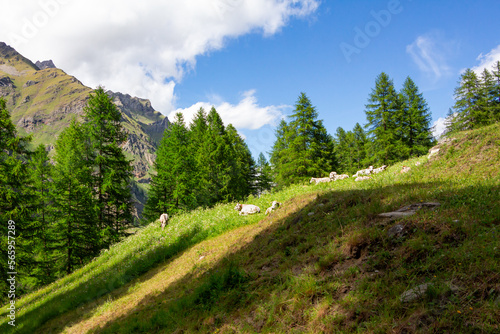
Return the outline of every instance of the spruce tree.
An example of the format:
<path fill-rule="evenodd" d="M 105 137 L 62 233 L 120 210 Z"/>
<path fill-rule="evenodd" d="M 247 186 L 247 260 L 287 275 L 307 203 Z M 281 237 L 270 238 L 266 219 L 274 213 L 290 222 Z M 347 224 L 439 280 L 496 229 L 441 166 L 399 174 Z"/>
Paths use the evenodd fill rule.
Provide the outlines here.
<path fill-rule="evenodd" d="M 276 170 L 277 174 L 276 181 L 281 185 L 285 185 L 315 176 L 328 175 L 332 169 L 336 167 L 336 163 L 333 150 L 333 139 L 327 132 L 323 125 L 321 120 L 317 120 L 318 114 L 305 93 L 301 93 L 295 106 L 295 111 L 291 118 L 291 122 L 282 129 L 284 133 L 282 138 L 277 137 L 276 141 L 274 146 L 279 149 L 273 151 L 273 155 L 278 154 L 271 159 L 277 160 Z"/>
<path fill-rule="evenodd" d="M 402 108 L 401 113 L 397 120 L 398 128 L 401 129 L 401 138 L 399 138 L 402 143 L 401 147 L 402 155 L 400 152 L 400 159 L 406 159 L 410 157 L 414 157 L 425 154 L 433 144 L 432 135 L 430 128 L 431 117 L 429 109 L 426 101 L 411 78 L 408 76 L 404 83 L 401 93 Z"/>
<path fill-rule="evenodd" d="M 200 108 L 193 119 L 190 125 L 190 134 L 191 140 L 189 149 L 193 158 L 195 167 L 194 170 L 194 179 L 197 180 L 193 190 L 197 204 L 205 207 L 210 206 L 210 196 L 208 188 L 209 183 L 208 178 L 209 173 L 208 166 L 208 160 L 209 156 L 208 147 L 208 143 L 206 140 L 208 126 L 206 113 L 204 109 Z"/>
<path fill-rule="evenodd" d="M 255 167 L 255 162 L 247 145 L 232 124 L 229 124 L 226 128 L 226 133 L 227 139 L 232 150 L 231 155 L 234 158 L 231 160 L 232 164 L 230 191 L 231 195 L 230 200 L 242 200 L 251 194 L 255 193 L 256 172 Z"/>
<path fill-rule="evenodd" d="M 367 136 L 362 126 L 357 122 L 353 130 L 354 140 L 354 149 L 353 166 L 354 168 L 352 172 L 365 168 L 367 165 L 367 142 L 368 144 Z"/>
<path fill-rule="evenodd" d="M 400 149 L 400 144 L 396 133 L 398 125 L 396 121 L 400 110 L 401 104 L 399 97 L 394 88 L 393 82 L 386 73 L 382 72 L 376 79 L 376 84 L 370 95 L 366 109 L 368 133 L 373 142 L 371 156 L 371 164 L 389 164 L 398 160 L 398 149 Z"/>
<path fill-rule="evenodd" d="M 100 229 L 96 222 L 99 210 L 95 206 L 95 201 L 93 197 L 93 187 L 92 162 L 89 158 L 90 147 L 88 142 L 88 138 L 84 128 L 74 120 L 70 126 L 61 133 L 55 144 L 56 153 L 54 159 L 56 163 L 54 174 L 54 196 L 56 213 L 55 228 L 55 247 L 56 264 L 60 272 L 68 274 L 84 264 L 96 255 L 101 245 Z"/>
<path fill-rule="evenodd" d="M 0 214 L 1 226 L 0 231 L 2 235 L 0 242 L 1 265 L 3 269 L 0 275 L 0 284 L 2 300 L 5 300 L 7 293 L 7 272 L 18 271 L 18 279 L 24 279 L 34 264 L 34 256 L 31 242 L 34 231 L 34 227 L 30 219 L 31 212 L 29 207 L 33 201 L 32 193 L 28 189 L 31 181 L 28 161 L 30 153 L 27 147 L 32 138 L 19 136 L 12 121 L 4 99 L 0 98 Z M 9 254 L 9 246 L 15 247 L 15 263 L 13 258 L 8 258 Z M 17 293 L 23 293 L 19 285 Z"/>
<path fill-rule="evenodd" d="M 194 157 L 189 150 L 190 146 L 190 136 L 181 113 L 177 113 L 173 122 L 165 131 L 157 151 L 157 156 L 154 165 L 157 174 L 152 177 L 152 182 L 148 198 L 145 209 L 145 216 L 151 220 L 157 219 L 163 213 L 174 214 L 178 212 L 192 209 L 196 207 L 196 198 L 193 189 L 196 185 L 195 172 L 195 161 Z"/>
<path fill-rule="evenodd" d="M 497 61 L 494 65 L 491 73 L 493 78 L 493 90 L 491 94 L 492 96 L 492 102 L 491 100 L 492 105 L 490 111 L 491 109 L 491 118 L 493 122 L 497 122 L 500 121 L 500 61 Z"/>
<path fill-rule="evenodd" d="M 220 202 L 226 202 L 232 200 L 231 189 L 231 181 L 233 153 L 232 149 L 227 137 L 226 130 L 221 118 L 214 107 L 212 107 L 207 117 L 207 123 L 208 125 L 205 140 L 206 149 L 208 154 L 205 160 L 208 169 L 207 186 L 209 193 L 210 205 Z"/>
<path fill-rule="evenodd" d="M 455 88 L 455 104 L 453 109 L 456 114 L 452 121 L 454 130 L 463 130 L 472 129 L 483 122 L 487 114 L 481 102 L 480 82 L 475 72 L 470 69 L 468 69 L 461 75 L 459 87 Z"/>
<path fill-rule="evenodd" d="M 271 167 L 269 163 L 263 153 L 261 152 L 259 155 L 256 167 L 256 186 L 257 194 L 259 195 L 265 191 L 271 190 L 272 186 L 272 172 Z"/>
<path fill-rule="evenodd" d="M 99 87 L 91 94 L 86 107 L 84 108 L 88 138 L 92 146 L 91 165 L 93 169 L 93 185 L 95 201 L 95 206 L 97 210 L 97 223 L 102 232 L 102 247 L 106 247 L 120 240 L 126 228 L 132 224 L 132 205 L 130 184 L 133 169 L 120 146 L 128 138 L 121 125 L 121 114 L 103 88 Z"/>
<path fill-rule="evenodd" d="M 55 220 L 54 203 L 54 190 L 53 181 L 54 167 L 50 162 L 48 151 L 44 145 L 41 143 L 33 153 L 31 161 L 32 173 L 32 189 L 35 195 L 34 201 L 31 208 L 32 214 L 31 218 L 35 228 L 36 233 L 33 238 L 36 266 L 31 273 L 38 281 L 40 284 L 45 285 L 55 280 L 54 251 L 55 235 L 54 224 Z"/>

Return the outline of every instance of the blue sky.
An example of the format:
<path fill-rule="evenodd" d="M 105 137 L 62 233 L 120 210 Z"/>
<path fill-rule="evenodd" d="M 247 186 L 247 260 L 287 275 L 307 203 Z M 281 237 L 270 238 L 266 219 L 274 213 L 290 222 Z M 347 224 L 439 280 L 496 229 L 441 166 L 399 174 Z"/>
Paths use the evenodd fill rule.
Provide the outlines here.
<path fill-rule="evenodd" d="M 367 1 L 269 0 L 157 1 L 138 3 L 128 0 L 103 2 L 88 0 L 85 6 L 73 0 L 28 0 L 11 5 L 11 17 L 0 24 L 0 38 L 32 60 L 53 59 L 56 65 L 92 87 L 102 84 L 109 89 L 150 99 L 155 108 L 172 118 L 175 112 L 183 112 L 188 120 L 199 107 L 216 106 L 226 123 L 232 122 L 245 138 L 254 156 L 269 150 L 274 141 L 274 129 L 280 118 L 291 114 L 298 95 L 304 91 L 315 106 L 328 131 L 333 135 L 339 126 L 350 131 L 356 123 L 366 124 L 364 107 L 377 75 L 384 71 L 393 79 L 396 89 L 400 89 L 407 75 L 414 80 L 427 100 L 434 122 L 443 119 L 454 102 L 453 93 L 463 69 L 473 67 L 478 70 L 500 59 L 500 1 L 422 1 L 413 0 Z M 95 1 L 95 8 L 104 7 L 97 13 L 89 9 Z"/>

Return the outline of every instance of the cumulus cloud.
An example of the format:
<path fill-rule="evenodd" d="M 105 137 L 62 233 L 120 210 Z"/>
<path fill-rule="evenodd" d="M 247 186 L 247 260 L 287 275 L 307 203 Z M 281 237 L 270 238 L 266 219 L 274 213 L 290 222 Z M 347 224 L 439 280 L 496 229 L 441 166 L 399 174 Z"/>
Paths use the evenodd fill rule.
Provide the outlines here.
<path fill-rule="evenodd" d="M 223 48 L 227 40 L 251 33 L 259 33 L 265 36 L 273 35 L 285 26 L 290 18 L 307 16 L 315 12 L 319 5 L 319 0 L 191 0 L 175 1 L 153 0 L 146 1 L 116 0 L 101 1 L 97 0 L 78 1 L 74 0 L 25 0 L 21 1 L 9 1 L 4 9 L 6 14 L 0 22 L 0 40 L 5 41 L 31 60 L 53 59 L 56 65 L 78 78 L 85 84 L 91 87 L 103 85 L 108 89 L 151 99 L 153 106 L 166 114 L 175 109 L 175 87 L 187 72 L 195 68 L 197 57 Z M 251 94 L 237 105 L 245 112 L 245 106 L 252 105 Z M 256 125 L 248 119 L 239 121 L 251 127 Z M 232 122 L 239 123 L 233 115 Z M 221 110 L 226 107 L 222 103 Z"/>
<path fill-rule="evenodd" d="M 439 139 L 445 131 L 446 129 L 447 118 L 440 117 L 440 118 L 433 123 L 432 129 L 432 133 L 435 138 Z"/>
<path fill-rule="evenodd" d="M 475 73 L 479 75 L 486 69 L 489 71 L 491 71 L 494 65 L 499 61 L 500 61 L 500 45 L 497 46 L 497 47 L 493 49 L 488 53 L 484 55 L 480 54 L 477 59 L 480 63 L 479 65 L 472 68 L 472 69 Z"/>
<path fill-rule="evenodd" d="M 446 41 L 438 32 L 432 32 L 417 37 L 415 41 L 406 47 L 407 52 L 421 71 L 436 81 L 443 77 L 452 74 L 451 69 L 447 62 L 448 58 L 456 47 L 454 42 Z"/>
<path fill-rule="evenodd" d="M 187 108 L 180 108 L 173 111 L 167 116 L 170 120 L 174 119 L 175 114 L 179 112 L 182 113 L 187 124 L 191 122 L 198 110 L 202 108 L 208 113 L 213 105 L 226 125 L 231 124 L 239 129 L 246 129 L 253 130 L 258 129 L 266 125 L 276 125 L 277 121 L 283 117 L 285 109 L 292 108 L 287 105 L 273 106 L 259 106 L 255 94 L 255 90 L 250 90 L 242 94 L 242 98 L 237 105 L 226 102 L 220 102 L 218 104 L 207 102 L 199 102 Z"/>

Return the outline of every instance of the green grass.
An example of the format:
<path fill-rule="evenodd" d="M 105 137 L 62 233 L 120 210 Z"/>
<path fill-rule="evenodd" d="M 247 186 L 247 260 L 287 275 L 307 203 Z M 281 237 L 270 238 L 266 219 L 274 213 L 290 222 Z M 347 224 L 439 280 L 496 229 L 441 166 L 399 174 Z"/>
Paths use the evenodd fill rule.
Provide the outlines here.
<path fill-rule="evenodd" d="M 199 210 L 174 217 L 163 232 L 154 223 L 104 253 L 87 266 L 67 277 L 18 301 L 18 332 L 175 333 L 292 333 L 296 332 L 319 333 L 327 332 L 344 333 L 495 333 L 499 331 L 500 307 L 500 172 L 500 124 L 487 128 L 458 134 L 453 142 L 442 146 L 439 156 L 428 161 L 426 157 L 420 157 L 391 166 L 368 181 L 357 183 L 351 179 L 313 186 L 295 185 L 276 193 L 247 200 L 264 210 L 273 199 L 283 202 L 284 206 L 264 219 L 263 214 L 241 218 L 233 209 L 234 204 L 220 205 L 210 210 Z M 421 210 L 414 215 L 395 221 L 380 219 L 377 215 L 409 204 L 429 201 L 438 202 L 442 205 L 434 210 Z M 400 297 L 405 291 L 427 282 L 430 288 L 419 298 L 411 302 L 401 302 Z M 405 226 L 402 235 L 389 236 L 388 230 L 396 224 Z M 7 329 L 3 306 L 0 330 Z M 398 172 L 403 165 L 412 167 L 406 175 Z"/>

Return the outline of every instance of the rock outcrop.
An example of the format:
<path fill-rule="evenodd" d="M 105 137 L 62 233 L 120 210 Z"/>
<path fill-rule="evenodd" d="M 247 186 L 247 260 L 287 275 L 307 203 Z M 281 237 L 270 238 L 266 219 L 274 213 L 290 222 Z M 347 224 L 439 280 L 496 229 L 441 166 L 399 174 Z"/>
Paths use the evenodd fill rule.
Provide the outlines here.
<path fill-rule="evenodd" d="M 56 68 L 52 60 L 48 60 L 44 61 L 41 61 L 43 62 L 38 61 L 34 64 L 41 70 L 49 68 Z"/>

